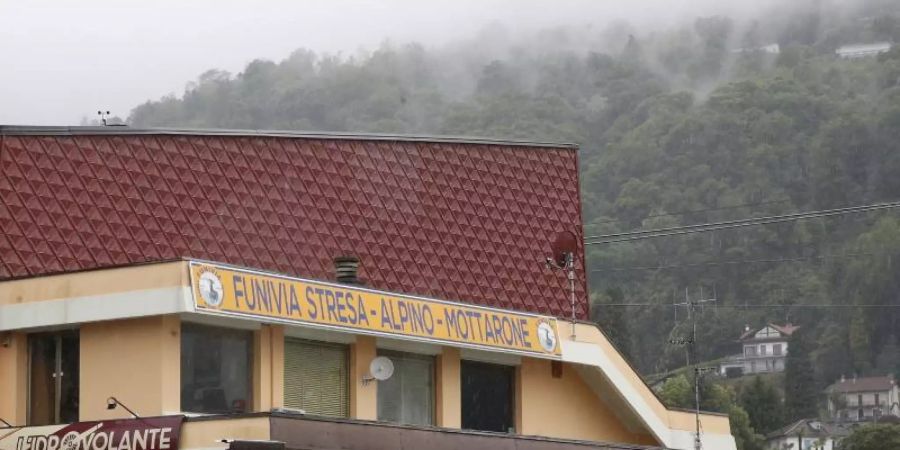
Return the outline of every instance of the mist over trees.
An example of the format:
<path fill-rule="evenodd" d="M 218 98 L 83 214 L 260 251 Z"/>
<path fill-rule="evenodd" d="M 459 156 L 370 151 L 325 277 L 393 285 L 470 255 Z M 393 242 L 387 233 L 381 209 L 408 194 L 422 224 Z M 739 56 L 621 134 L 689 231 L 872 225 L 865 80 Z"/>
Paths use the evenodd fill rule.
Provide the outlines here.
<path fill-rule="evenodd" d="M 867 59 L 843 60 L 833 54 L 839 46 L 861 42 L 900 41 L 900 4 L 885 0 L 851 2 L 788 2 L 757 18 L 699 17 L 692 22 L 662 29 L 639 29 L 623 22 L 601 27 L 559 28 L 521 35 L 494 25 L 469 41 L 434 49 L 415 44 L 386 43 L 373 52 L 353 55 L 325 55 L 299 49 L 281 62 L 254 60 L 238 75 L 210 69 L 178 96 L 170 96 L 135 107 L 128 121 L 133 126 L 158 126 L 466 135 L 580 143 L 584 234 L 591 235 L 900 200 L 900 49 Z M 889 211 L 589 247 L 587 253 L 593 316 L 645 375 L 684 365 L 684 348 L 667 343 L 672 335 L 684 335 L 684 317 L 667 306 L 688 296 L 715 295 L 719 302 L 701 312 L 697 350 L 704 361 L 739 352 L 736 340 L 746 325 L 792 322 L 804 328 L 813 385 L 817 393 L 842 375 L 900 373 L 900 218 Z M 610 303 L 639 303 L 659 306 L 603 306 Z"/>

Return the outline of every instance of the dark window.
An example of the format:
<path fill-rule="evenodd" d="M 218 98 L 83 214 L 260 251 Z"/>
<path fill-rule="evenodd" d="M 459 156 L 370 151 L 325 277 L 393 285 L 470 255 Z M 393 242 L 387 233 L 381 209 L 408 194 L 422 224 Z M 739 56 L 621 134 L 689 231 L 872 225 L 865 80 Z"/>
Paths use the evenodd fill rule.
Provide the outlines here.
<path fill-rule="evenodd" d="M 79 339 L 78 330 L 36 334 L 29 336 L 29 350 L 30 354 L 29 369 L 29 398 L 28 425 L 44 425 L 77 422 L 79 405 Z"/>
<path fill-rule="evenodd" d="M 879 399 L 879 394 L 877 393 L 875 394 L 874 395 L 874 403 L 876 406 L 880 404 Z"/>
<path fill-rule="evenodd" d="M 430 356 L 396 352 L 379 351 L 380 355 L 390 358 L 394 366 L 393 375 L 387 380 L 378 382 L 377 398 L 378 420 L 392 422 L 421 425 L 433 425 L 434 399 L 433 383 L 434 367 L 434 358 Z"/>
<path fill-rule="evenodd" d="M 245 412 L 250 408 L 251 360 L 252 332 L 248 331 L 219 328 L 185 323 L 182 327 L 181 354 L 181 409 L 186 412 L 213 413 Z"/>
<path fill-rule="evenodd" d="M 514 367 L 468 361 L 461 361 L 461 390 L 462 428 L 482 431 L 509 432 L 513 431 L 514 425 Z"/>

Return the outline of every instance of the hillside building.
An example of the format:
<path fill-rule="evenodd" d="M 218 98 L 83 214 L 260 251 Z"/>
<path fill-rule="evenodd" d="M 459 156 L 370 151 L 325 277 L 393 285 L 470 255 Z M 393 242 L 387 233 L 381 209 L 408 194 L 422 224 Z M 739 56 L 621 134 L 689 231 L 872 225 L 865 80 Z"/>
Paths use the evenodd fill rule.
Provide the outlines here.
<path fill-rule="evenodd" d="M 857 422 L 877 420 L 880 416 L 891 415 L 900 416 L 900 389 L 892 375 L 886 376 L 841 378 L 841 380 L 831 385 L 825 390 L 829 415 L 835 420 L 846 422 Z"/>
<path fill-rule="evenodd" d="M 856 59 L 876 56 L 882 53 L 889 52 L 893 45 L 889 42 L 876 42 L 874 43 L 864 43 L 840 46 L 836 51 L 836 54 L 840 57 L 846 59 Z"/>

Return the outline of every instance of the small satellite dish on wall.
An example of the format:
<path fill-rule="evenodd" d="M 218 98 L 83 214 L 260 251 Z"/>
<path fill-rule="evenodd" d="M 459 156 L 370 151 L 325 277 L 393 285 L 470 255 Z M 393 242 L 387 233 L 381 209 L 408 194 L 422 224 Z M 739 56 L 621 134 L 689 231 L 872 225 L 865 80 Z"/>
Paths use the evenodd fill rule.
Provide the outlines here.
<path fill-rule="evenodd" d="M 362 380 L 366 384 L 372 380 L 383 381 L 388 379 L 393 375 L 394 369 L 393 363 L 388 357 L 380 356 L 373 359 L 370 364 L 369 371 L 369 375 Z"/>
<path fill-rule="evenodd" d="M 568 258 L 573 258 L 577 248 L 577 238 L 575 234 L 569 231 L 562 231 L 557 233 L 551 245 L 552 257 L 552 261 L 559 267 L 564 267 L 572 261 Z"/>

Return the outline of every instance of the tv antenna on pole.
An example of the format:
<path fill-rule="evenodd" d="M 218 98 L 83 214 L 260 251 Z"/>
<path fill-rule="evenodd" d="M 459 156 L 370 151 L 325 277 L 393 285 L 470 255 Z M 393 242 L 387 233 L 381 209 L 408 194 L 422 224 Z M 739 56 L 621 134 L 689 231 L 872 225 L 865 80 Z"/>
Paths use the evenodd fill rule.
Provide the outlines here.
<path fill-rule="evenodd" d="M 705 304 L 718 302 L 715 296 L 715 286 L 714 289 L 714 296 L 710 298 L 704 298 L 702 286 L 700 292 L 700 298 L 696 300 L 690 299 L 689 289 L 685 287 L 685 301 L 681 303 L 674 303 L 675 311 L 680 306 L 686 307 L 689 319 L 691 323 L 690 337 L 687 339 L 670 339 L 668 343 L 679 345 L 687 345 L 688 349 L 687 357 L 688 367 L 699 358 L 696 357 L 697 327 L 697 323 L 698 307 L 702 309 Z M 701 375 L 705 372 L 715 370 L 715 368 L 709 367 L 695 367 L 694 372 L 695 410 L 695 435 L 694 446 L 695 450 L 700 450 L 702 447 L 701 436 L 700 413 L 700 401 Z"/>
<path fill-rule="evenodd" d="M 546 264 L 548 268 L 565 271 L 569 283 L 572 320 L 572 331 L 571 338 L 575 340 L 576 316 L 575 264 L 575 253 L 577 249 L 577 238 L 575 234 L 569 231 L 562 231 L 557 233 L 551 245 L 552 257 L 546 258 Z"/>

